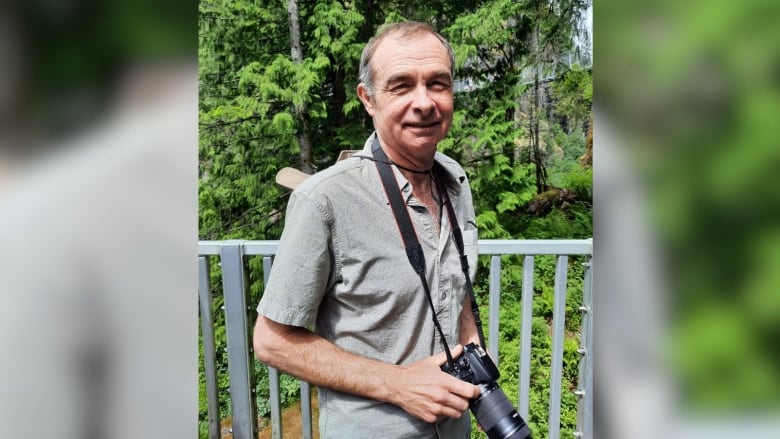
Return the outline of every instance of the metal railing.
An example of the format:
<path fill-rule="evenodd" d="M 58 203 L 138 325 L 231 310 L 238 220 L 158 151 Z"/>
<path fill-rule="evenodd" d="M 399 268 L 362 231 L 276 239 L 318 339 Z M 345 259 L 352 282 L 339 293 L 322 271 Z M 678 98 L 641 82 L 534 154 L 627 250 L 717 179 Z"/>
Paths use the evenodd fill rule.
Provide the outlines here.
<path fill-rule="evenodd" d="M 584 264 L 580 335 L 578 388 L 572 392 L 577 396 L 577 428 L 574 437 L 593 439 L 593 434 L 592 283 L 592 239 L 582 240 L 478 240 L 479 255 L 489 256 L 489 291 L 488 350 L 492 357 L 498 360 L 499 314 L 500 307 L 502 255 L 523 255 L 521 305 L 518 410 L 525 420 L 529 419 L 529 395 L 531 376 L 531 327 L 533 303 L 535 257 L 543 255 L 556 256 L 552 321 L 552 350 L 548 420 L 548 438 L 560 439 L 560 425 L 565 325 L 569 256 L 581 256 Z M 268 277 L 278 241 L 200 241 L 199 246 L 199 298 L 203 339 L 208 413 L 209 439 L 220 438 L 218 394 L 212 304 L 213 294 L 210 276 L 209 257 L 220 257 L 226 328 L 229 386 L 232 414 L 232 434 L 235 439 L 257 438 L 257 412 L 253 372 L 254 358 L 252 346 L 250 313 L 257 304 L 248 302 L 246 257 L 261 257 L 265 282 Z M 281 439 L 282 433 L 279 380 L 279 371 L 269 367 L 269 382 L 272 437 Z M 309 383 L 301 382 L 301 408 L 302 436 L 307 439 L 312 437 L 311 401 Z"/>

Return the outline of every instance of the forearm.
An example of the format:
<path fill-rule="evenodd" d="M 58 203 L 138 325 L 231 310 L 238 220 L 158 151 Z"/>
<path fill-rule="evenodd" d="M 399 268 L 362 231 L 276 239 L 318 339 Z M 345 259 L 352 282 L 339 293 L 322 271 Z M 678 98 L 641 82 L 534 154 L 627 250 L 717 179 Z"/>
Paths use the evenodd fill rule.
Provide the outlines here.
<path fill-rule="evenodd" d="M 401 367 L 359 356 L 341 349 L 332 343 L 306 329 L 278 324 L 260 315 L 256 324 L 254 338 L 255 354 L 264 363 L 317 386 L 381 401 L 392 402 L 391 397 L 395 392 L 392 388 L 396 379 L 401 373 Z"/>
<path fill-rule="evenodd" d="M 429 422 L 434 422 L 444 416 L 458 418 L 468 406 L 468 401 L 479 395 L 479 388 L 442 372 L 440 366 L 447 360 L 443 353 L 401 366 L 373 360 L 347 352 L 319 336 L 303 328 L 281 325 L 260 315 L 257 321 L 253 340 L 257 357 L 266 364 L 317 386 L 397 405 L 412 415 Z M 461 353 L 462 348 L 458 345 L 451 353 L 456 356 Z"/>

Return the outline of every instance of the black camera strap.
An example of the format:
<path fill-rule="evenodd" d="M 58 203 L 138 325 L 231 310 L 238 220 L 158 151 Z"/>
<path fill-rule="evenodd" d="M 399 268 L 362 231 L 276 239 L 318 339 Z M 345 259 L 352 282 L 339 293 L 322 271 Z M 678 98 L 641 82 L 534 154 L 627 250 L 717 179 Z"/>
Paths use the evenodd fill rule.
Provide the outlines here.
<path fill-rule="evenodd" d="M 470 299 L 472 313 L 477 330 L 480 346 L 485 346 L 482 324 L 469 272 L 470 271 L 467 257 L 465 254 L 465 248 L 461 230 L 457 221 L 453 206 L 449 198 L 448 193 L 442 178 L 436 178 L 440 195 L 444 201 L 448 214 L 454 239 L 459 255 L 461 266 L 465 281 L 466 289 Z"/>
<path fill-rule="evenodd" d="M 410 263 L 420 279 L 431 309 L 434 324 L 442 340 L 448 364 L 452 365 L 453 359 L 443 331 L 436 316 L 436 312 L 426 278 L 424 253 L 420 244 L 395 176 L 390 166 L 392 162 L 388 159 L 377 138 L 375 136 L 372 146 L 373 158 L 401 235 L 406 252 Z M 441 198 L 446 206 L 456 246 L 460 256 L 461 268 L 465 277 L 466 288 L 470 298 L 472 311 L 477 329 L 480 343 L 484 347 L 484 337 L 478 308 L 469 274 L 469 268 L 462 237 L 453 207 L 441 178 L 435 178 Z M 438 171 L 435 164 L 433 171 Z"/>

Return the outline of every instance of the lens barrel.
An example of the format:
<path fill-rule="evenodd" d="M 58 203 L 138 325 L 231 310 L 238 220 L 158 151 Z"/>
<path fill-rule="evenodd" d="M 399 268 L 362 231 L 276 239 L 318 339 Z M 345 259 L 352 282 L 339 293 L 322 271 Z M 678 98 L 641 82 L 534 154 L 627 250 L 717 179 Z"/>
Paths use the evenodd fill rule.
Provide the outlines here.
<path fill-rule="evenodd" d="M 471 402 L 471 410 L 482 428 L 490 439 L 531 439 L 530 429 L 525 423 L 522 418 L 509 401 L 505 394 L 496 383 L 492 383 L 479 385 L 482 391 L 481 396 Z"/>

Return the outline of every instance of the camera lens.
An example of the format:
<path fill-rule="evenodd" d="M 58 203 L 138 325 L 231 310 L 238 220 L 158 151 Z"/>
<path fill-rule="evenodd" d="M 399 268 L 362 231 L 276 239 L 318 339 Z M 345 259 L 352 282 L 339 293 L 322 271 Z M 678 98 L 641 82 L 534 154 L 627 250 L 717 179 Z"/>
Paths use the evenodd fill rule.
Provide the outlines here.
<path fill-rule="evenodd" d="M 490 439 L 531 439 L 531 431 L 509 401 L 505 394 L 496 383 L 492 383 L 480 385 L 481 391 L 481 396 L 471 402 L 471 409 L 479 423 Z"/>

